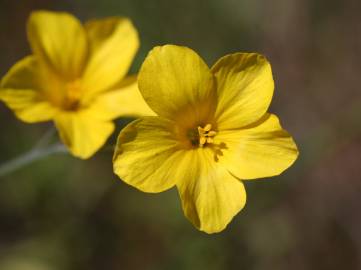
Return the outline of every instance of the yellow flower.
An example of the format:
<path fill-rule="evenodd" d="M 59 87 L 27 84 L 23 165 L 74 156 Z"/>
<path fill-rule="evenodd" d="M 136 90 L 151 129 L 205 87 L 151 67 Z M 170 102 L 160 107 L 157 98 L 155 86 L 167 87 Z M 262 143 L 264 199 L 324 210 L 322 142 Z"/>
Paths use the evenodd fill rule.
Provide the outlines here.
<path fill-rule="evenodd" d="M 158 116 L 145 117 L 132 122 L 120 133 L 113 159 L 114 172 L 127 183 L 145 192 L 161 192 L 177 185 L 186 217 L 199 229 L 208 233 L 218 232 L 224 229 L 234 216 L 244 207 L 246 200 L 246 192 L 242 180 L 273 176 L 279 174 L 291 165 L 297 157 L 298 150 L 291 136 L 281 127 L 278 119 L 275 115 L 267 113 L 274 89 L 274 84 L 270 65 L 263 56 L 253 53 L 236 53 L 223 57 L 210 69 L 195 52 L 185 47 L 168 45 L 154 48 L 149 54 L 142 65 L 138 79 L 139 88 L 145 100 Z"/>
<path fill-rule="evenodd" d="M 124 79 L 139 46 L 137 31 L 128 19 L 115 17 L 89 21 L 83 27 L 79 21 L 70 14 L 44 11 L 38 11 L 32 13 L 27 23 L 27 33 L 33 54 L 24 58 L 14 65 L 1 81 L 0 100 L 5 102 L 7 106 L 13 110 L 18 118 L 25 122 L 31 123 L 52 120 L 54 121 L 63 142 L 75 156 L 82 158 L 88 158 L 102 146 L 115 128 L 112 120 L 122 115 L 149 115 L 153 114 L 142 98 L 138 90 L 135 76 Z"/>

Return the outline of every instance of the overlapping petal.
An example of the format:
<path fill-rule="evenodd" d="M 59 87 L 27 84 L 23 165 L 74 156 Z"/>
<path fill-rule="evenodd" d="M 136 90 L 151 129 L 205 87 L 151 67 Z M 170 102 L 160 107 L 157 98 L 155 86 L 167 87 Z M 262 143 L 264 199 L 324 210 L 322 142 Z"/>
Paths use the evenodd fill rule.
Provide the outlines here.
<path fill-rule="evenodd" d="M 114 130 L 114 125 L 112 122 L 97 118 L 97 112 L 89 109 L 76 112 L 62 112 L 56 115 L 54 119 L 55 124 L 60 134 L 60 138 L 74 156 L 85 159 L 91 156 L 103 145 Z"/>
<path fill-rule="evenodd" d="M 264 57 L 255 53 L 236 53 L 222 57 L 211 69 L 216 78 L 217 82 L 218 104 L 216 114 L 219 129 L 232 129 L 241 128 L 250 124 L 258 120 L 266 113 L 272 98 L 274 87 L 274 82 L 270 65 Z"/>
<path fill-rule="evenodd" d="M 108 89 L 111 87 L 126 75 L 137 51 L 139 46 L 139 41 L 137 32 L 130 20 L 125 18 L 112 17 L 112 18 L 88 21 L 85 26 L 90 45 L 90 56 L 89 61 L 83 76 L 83 87 L 88 90 L 85 94 L 89 98 L 97 93 Z"/>
<path fill-rule="evenodd" d="M 139 44 L 137 31 L 128 19 L 115 17 L 87 22 L 85 29 L 78 20 L 70 14 L 62 12 L 36 11 L 31 14 L 27 24 L 27 32 L 33 55 L 17 63 L 3 79 L 0 92 L 0 100 L 4 101 L 15 113 L 19 118 L 27 122 L 35 122 L 53 119 L 63 141 L 73 155 L 82 158 L 88 158 L 103 145 L 114 129 L 114 124 L 110 121 L 119 116 L 154 115 L 153 111 L 147 106 L 136 86 L 135 77 L 120 83 L 126 74 L 138 48 Z"/>
<path fill-rule="evenodd" d="M 220 164 L 215 161 L 214 152 L 209 149 L 202 149 L 198 148 L 187 152 L 180 163 L 178 164 L 179 168 L 177 175 L 179 179 L 177 185 L 182 202 L 183 209 L 186 216 L 193 224 L 197 228 L 208 233 L 213 233 L 222 231 L 232 219 L 244 206 L 246 202 L 246 194 L 244 186 L 242 182 L 235 178 Z"/>
<path fill-rule="evenodd" d="M 144 100 L 139 91 L 137 85 L 136 76 L 132 76 L 124 80 L 123 80 L 121 84 L 117 85 L 116 89 L 102 93 L 97 97 L 95 99 L 91 105 L 91 107 L 99 112 L 98 115 L 107 120 L 111 120 L 116 118 L 120 116 L 151 116 L 155 114 L 149 107 Z"/>
<path fill-rule="evenodd" d="M 150 107 L 160 116 L 170 119 L 178 120 L 179 115 L 186 111 L 190 111 L 189 115 L 198 118 L 201 122 L 212 113 L 216 101 L 213 76 L 207 66 L 199 56 L 189 48 L 172 45 L 168 45 L 160 47 L 156 47 L 149 53 L 142 66 L 138 78 L 139 88 L 144 98 Z"/>
<path fill-rule="evenodd" d="M 145 192 L 161 192 L 170 188 L 176 184 L 177 177 L 176 172 L 184 169 L 179 166 L 183 156 L 184 150 L 179 149 L 179 146 L 172 133 L 171 128 L 173 124 L 171 121 L 158 117 L 146 117 L 132 122 L 120 132 L 118 139 L 116 148 L 113 159 L 113 168 L 115 173 L 125 182 Z"/>
<path fill-rule="evenodd" d="M 1 82 L 0 99 L 11 109 L 12 109 L 18 118 L 25 122 L 31 123 L 50 120 L 54 115 L 56 111 L 56 108 L 46 100 L 42 91 L 42 83 L 39 77 L 39 67 L 38 63 L 34 57 L 30 56 L 21 60 L 14 65 L 4 77 Z"/>
<path fill-rule="evenodd" d="M 209 149 L 198 149 L 188 150 L 182 149 L 172 133 L 172 122 L 161 117 L 147 117 L 134 121 L 122 130 L 119 136 L 113 160 L 114 172 L 125 182 L 145 192 L 161 192 L 170 188 L 176 184 L 179 190 L 185 215 L 198 228 L 208 233 L 218 232 L 224 229 L 233 217 L 237 213 L 245 206 L 246 194 L 243 184 L 229 173 L 226 168 L 215 161 L 214 152 Z"/>
<path fill-rule="evenodd" d="M 87 55 L 87 41 L 84 29 L 79 21 L 70 14 L 61 12 L 38 11 L 31 13 L 27 26 L 28 38 L 34 54 L 47 64 L 50 68 L 68 80 L 74 79 L 80 76 L 84 67 Z"/>
<path fill-rule="evenodd" d="M 171 45 L 154 48 L 148 55 L 141 68 L 138 81 L 140 90 L 146 102 L 160 117 L 145 118 L 131 123 L 120 134 L 113 160 L 114 172 L 127 183 L 143 191 L 150 192 L 160 192 L 177 185 L 185 215 L 197 228 L 208 233 L 214 233 L 223 230 L 232 219 L 246 204 L 246 194 L 244 186 L 240 179 L 251 179 L 270 176 L 279 174 L 291 165 L 297 157 L 298 150 L 291 136 L 283 130 L 276 116 L 266 113 L 272 97 L 274 85 L 270 65 L 264 57 L 257 54 L 235 54 L 224 57 L 217 62 L 210 71 L 198 55 L 188 48 Z"/>
<path fill-rule="evenodd" d="M 243 180 L 248 179 L 253 179 L 267 177 L 278 175 L 294 163 L 298 155 L 297 147 L 291 136 L 282 128 L 277 117 L 271 114 L 268 114 L 247 129 L 226 131 L 220 131 L 215 138 L 216 145 L 224 145 L 221 149 L 219 160 L 234 175 Z"/>

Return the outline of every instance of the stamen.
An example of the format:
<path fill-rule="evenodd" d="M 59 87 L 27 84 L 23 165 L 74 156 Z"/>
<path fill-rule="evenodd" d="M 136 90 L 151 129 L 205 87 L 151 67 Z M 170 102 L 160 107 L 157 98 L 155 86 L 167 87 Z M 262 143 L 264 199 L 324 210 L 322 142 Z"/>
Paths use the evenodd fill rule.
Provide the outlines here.
<path fill-rule="evenodd" d="M 200 146 L 202 146 L 207 142 L 207 138 L 205 137 L 200 137 L 199 142 Z"/>
<path fill-rule="evenodd" d="M 213 143 L 214 141 L 214 139 L 210 137 L 209 136 L 206 140 L 207 143 Z"/>
<path fill-rule="evenodd" d="M 211 124 L 208 124 L 204 127 L 204 131 L 210 131 L 212 126 Z"/>
<path fill-rule="evenodd" d="M 203 147 L 206 143 L 212 144 L 214 141 L 213 137 L 218 133 L 216 131 L 212 131 L 212 125 L 210 124 L 208 124 L 203 128 L 199 126 L 198 127 L 199 145 L 199 147 Z"/>

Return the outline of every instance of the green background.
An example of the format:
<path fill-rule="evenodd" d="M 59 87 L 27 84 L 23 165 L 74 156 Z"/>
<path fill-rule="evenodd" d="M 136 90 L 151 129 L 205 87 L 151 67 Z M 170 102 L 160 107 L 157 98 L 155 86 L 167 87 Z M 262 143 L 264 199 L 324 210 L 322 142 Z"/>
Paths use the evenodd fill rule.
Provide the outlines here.
<path fill-rule="evenodd" d="M 211 65 L 222 55 L 239 51 L 253 51 L 263 53 L 271 61 L 276 85 L 275 95 L 270 110 L 279 116 L 283 125 L 294 137 L 301 153 L 295 164 L 281 176 L 246 183 L 248 198 L 247 205 L 222 233 L 210 235 L 197 231 L 183 215 L 176 189 L 158 194 L 142 193 L 120 181 L 112 174 L 111 151 L 103 150 L 86 162 L 67 155 L 59 154 L 34 163 L 0 179 L 0 270 L 183 269 L 245 269 L 250 270 L 361 269 L 361 163 L 361 2 L 357 0 L 342 1 L 330 0 L 211 0 L 207 1 L 187 0 L 160 0 L 58 1 L 42 0 L 10 1 L 0 0 L 0 73 L 1 77 L 18 60 L 30 53 L 25 32 L 26 20 L 32 10 L 43 9 L 69 11 L 84 21 L 92 18 L 118 15 L 131 17 L 140 34 L 141 47 L 132 68 L 135 73 L 152 46 L 170 43 L 189 46 L 195 50 Z M 18 121 L 4 105 L 0 103 L 0 163 L 8 160 L 30 149 L 52 124 L 46 123 L 29 125 Z M 114 144 L 116 136 L 125 120 L 118 120 L 116 133 L 109 140 L 108 145 Z"/>

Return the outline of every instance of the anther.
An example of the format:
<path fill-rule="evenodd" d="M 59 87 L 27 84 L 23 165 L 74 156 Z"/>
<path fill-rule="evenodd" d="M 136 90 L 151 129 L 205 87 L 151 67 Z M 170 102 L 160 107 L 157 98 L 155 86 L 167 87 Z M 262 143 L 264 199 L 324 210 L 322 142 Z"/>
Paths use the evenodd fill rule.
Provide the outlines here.
<path fill-rule="evenodd" d="M 218 133 L 216 131 L 212 131 L 212 125 L 210 124 L 208 124 L 203 128 L 199 126 L 198 127 L 199 145 L 199 147 L 203 147 L 206 143 L 212 144 L 214 141 L 213 137 Z"/>

